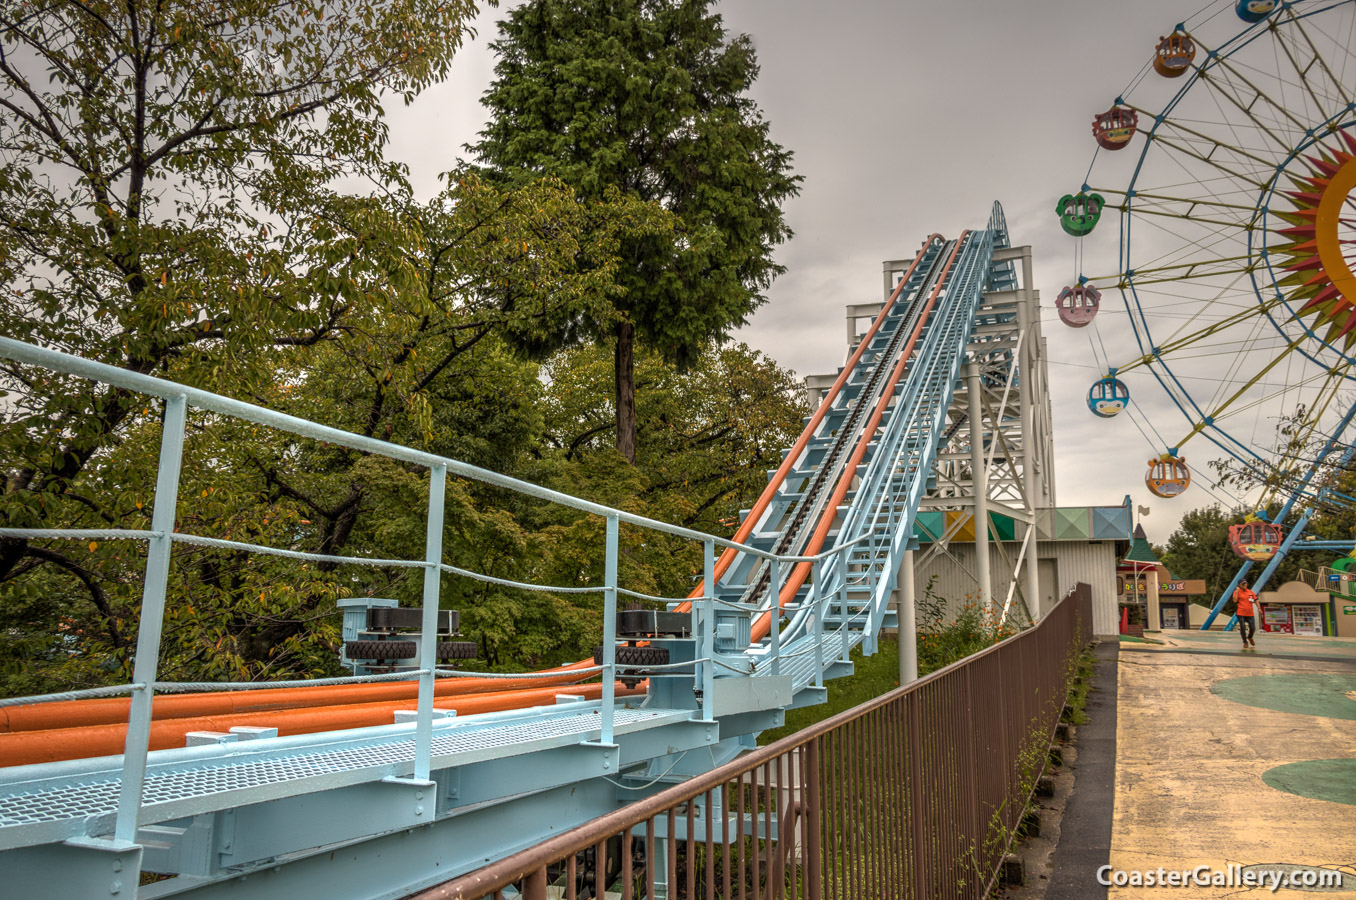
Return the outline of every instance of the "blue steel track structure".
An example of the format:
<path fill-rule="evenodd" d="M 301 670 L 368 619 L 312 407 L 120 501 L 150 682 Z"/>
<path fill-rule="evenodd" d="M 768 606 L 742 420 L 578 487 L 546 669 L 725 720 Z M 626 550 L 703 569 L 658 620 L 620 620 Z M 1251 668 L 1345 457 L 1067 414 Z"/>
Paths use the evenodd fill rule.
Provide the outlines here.
<path fill-rule="evenodd" d="M 140 533 L 99 533 L 99 540 L 141 540 L 149 545 L 134 683 L 103 691 L 132 696 L 125 754 L 0 769 L 0 893 L 17 897 L 397 898 L 468 871 L 731 759 L 784 719 L 786 710 L 824 701 L 826 680 L 850 673 L 852 648 L 874 652 L 881 628 L 896 625 L 891 600 L 905 551 L 917 548 L 914 523 L 940 448 L 949 437 L 947 417 L 985 293 L 1012 289 L 1017 282 L 1009 241 L 1001 207 L 995 204 L 987 225 L 954 238 L 928 237 L 779 470 L 743 541 L 727 540 L 627 514 L 434 455 L 342 432 L 255 406 L 2 338 L 0 355 L 20 364 L 92 379 L 164 401 L 165 423 L 151 529 Z M 148 752 L 152 694 L 175 688 L 155 681 L 169 558 L 176 544 L 212 542 L 174 531 L 185 417 L 192 408 L 427 467 L 430 474 L 428 539 L 421 558 L 399 561 L 425 572 L 420 659 L 434 660 L 440 578 L 446 573 L 484 579 L 441 562 L 442 490 L 447 476 L 474 478 L 605 518 L 604 570 L 605 631 L 599 663 L 571 674 L 602 679 L 601 698 L 588 701 L 561 686 L 555 705 L 445 718 L 435 707 L 435 681 L 464 675 L 425 664 L 398 676 L 355 677 L 352 681 L 400 677 L 419 681 L 418 711 L 380 727 L 287 736 L 244 734 L 228 742 Z M 617 581 L 620 525 L 664 531 L 702 545 L 705 575 L 698 597 L 667 604 L 689 616 L 690 627 L 649 642 L 668 651 L 668 663 L 626 668 L 617 662 L 619 598 L 638 596 Z M 2 536 L 88 541 L 92 532 L 0 528 Z M 645 678 L 645 694 L 615 697 L 616 679 Z M 658 864 L 672 835 L 660 834 L 647 851 Z M 247 550 L 309 558 L 310 554 L 237 544 Z M 143 871 L 173 876 L 139 886 Z M 2 700 L 0 705 L 53 701 L 51 697 Z M 720 809 L 701 809 L 698 818 L 726 815 Z"/>

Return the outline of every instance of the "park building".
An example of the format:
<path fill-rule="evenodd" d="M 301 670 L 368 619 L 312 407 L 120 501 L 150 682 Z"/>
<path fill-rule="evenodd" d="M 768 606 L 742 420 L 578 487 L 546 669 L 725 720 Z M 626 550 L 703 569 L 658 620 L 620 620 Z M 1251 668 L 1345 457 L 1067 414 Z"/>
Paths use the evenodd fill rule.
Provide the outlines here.
<path fill-rule="evenodd" d="M 1116 589 L 1121 635 L 1138 636 L 1153 630 L 1201 629 L 1217 597 L 1209 594 L 1204 580 L 1176 578 L 1159 560 L 1140 526 L 1136 526 L 1130 547 L 1116 568 Z M 1261 610 L 1257 629 L 1262 632 L 1319 636 L 1356 636 L 1356 571 L 1348 573 L 1348 567 L 1356 567 L 1356 559 L 1344 558 L 1318 572 L 1302 571 L 1299 578 L 1258 593 Z M 1211 630 L 1226 630 L 1233 618 L 1222 614 L 1211 625 Z M 1147 626 L 1152 620 L 1158 622 L 1158 629 Z"/>

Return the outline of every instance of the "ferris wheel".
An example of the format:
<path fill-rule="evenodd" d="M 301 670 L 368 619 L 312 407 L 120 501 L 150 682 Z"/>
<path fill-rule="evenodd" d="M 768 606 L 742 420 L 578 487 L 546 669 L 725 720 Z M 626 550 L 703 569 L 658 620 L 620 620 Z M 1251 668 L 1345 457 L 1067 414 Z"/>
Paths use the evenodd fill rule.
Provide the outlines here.
<path fill-rule="evenodd" d="M 1057 203 L 1061 226 L 1075 241 L 1076 278 L 1055 301 L 1059 317 L 1069 327 L 1085 329 L 1102 375 L 1089 389 L 1088 407 L 1105 419 L 1129 411 L 1155 447 L 1145 483 L 1157 497 L 1179 496 L 1192 481 L 1185 453 L 1188 443 L 1209 444 L 1257 474 L 1274 500 L 1314 491 L 1303 471 L 1315 461 L 1300 448 L 1339 441 L 1348 421 L 1356 378 L 1356 4 L 1356 0 L 1289 2 L 1229 0 L 1212 5 L 1145 47 L 1146 65 L 1108 109 L 1093 116 L 1094 158 L 1083 186 Z M 1240 536 L 1255 558 L 1268 558 L 1280 541 L 1279 528 L 1262 524 Z M 1277 416 L 1298 412 L 1298 433 L 1280 453 L 1273 444 Z M 1113 235 L 1117 238 L 1114 274 L 1083 273 L 1084 254 L 1107 257 Z M 1125 313 L 1105 307 L 1104 292 L 1120 290 Z M 1140 391 L 1155 394 L 1154 407 L 1176 413 L 1147 415 Z"/>

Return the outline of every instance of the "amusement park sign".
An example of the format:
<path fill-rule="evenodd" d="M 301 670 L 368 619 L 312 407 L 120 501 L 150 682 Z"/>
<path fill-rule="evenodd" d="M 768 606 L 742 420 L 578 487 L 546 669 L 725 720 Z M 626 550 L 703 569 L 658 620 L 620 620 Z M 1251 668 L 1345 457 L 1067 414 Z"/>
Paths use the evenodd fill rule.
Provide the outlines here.
<path fill-rule="evenodd" d="M 1159 594 L 1203 595 L 1207 593 L 1205 580 L 1193 579 L 1186 580 L 1163 581 L 1159 583 Z M 1146 580 L 1137 579 L 1128 582 L 1128 586 L 1133 584 L 1133 591 L 1139 593 L 1147 593 L 1148 587 Z"/>
<path fill-rule="evenodd" d="M 1204 595 L 1206 591 L 1206 584 L 1204 580 L 1179 580 L 1175 581 L 1160 582 L 1159 587 L 1160 593 L 1178 593 L 1188 595 Z"/>

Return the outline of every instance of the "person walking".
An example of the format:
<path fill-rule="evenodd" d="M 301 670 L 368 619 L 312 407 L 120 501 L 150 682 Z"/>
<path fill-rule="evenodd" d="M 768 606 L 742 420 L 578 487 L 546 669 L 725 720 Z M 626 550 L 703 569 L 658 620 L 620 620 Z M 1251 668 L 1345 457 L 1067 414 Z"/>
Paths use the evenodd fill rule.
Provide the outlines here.
<path fill-rule="evenodd" d="M 1255 640 L 1255 632 L 1256 628 L 1255 617 L 1257 610 L 1257 595 L 1250 590 L 1248 581 L 1242 580 L 1232 596 L 1237 604 L 1236 614 L 1239 630 L 1243 643 L 1243 648 L 1256 647 Z"/>

